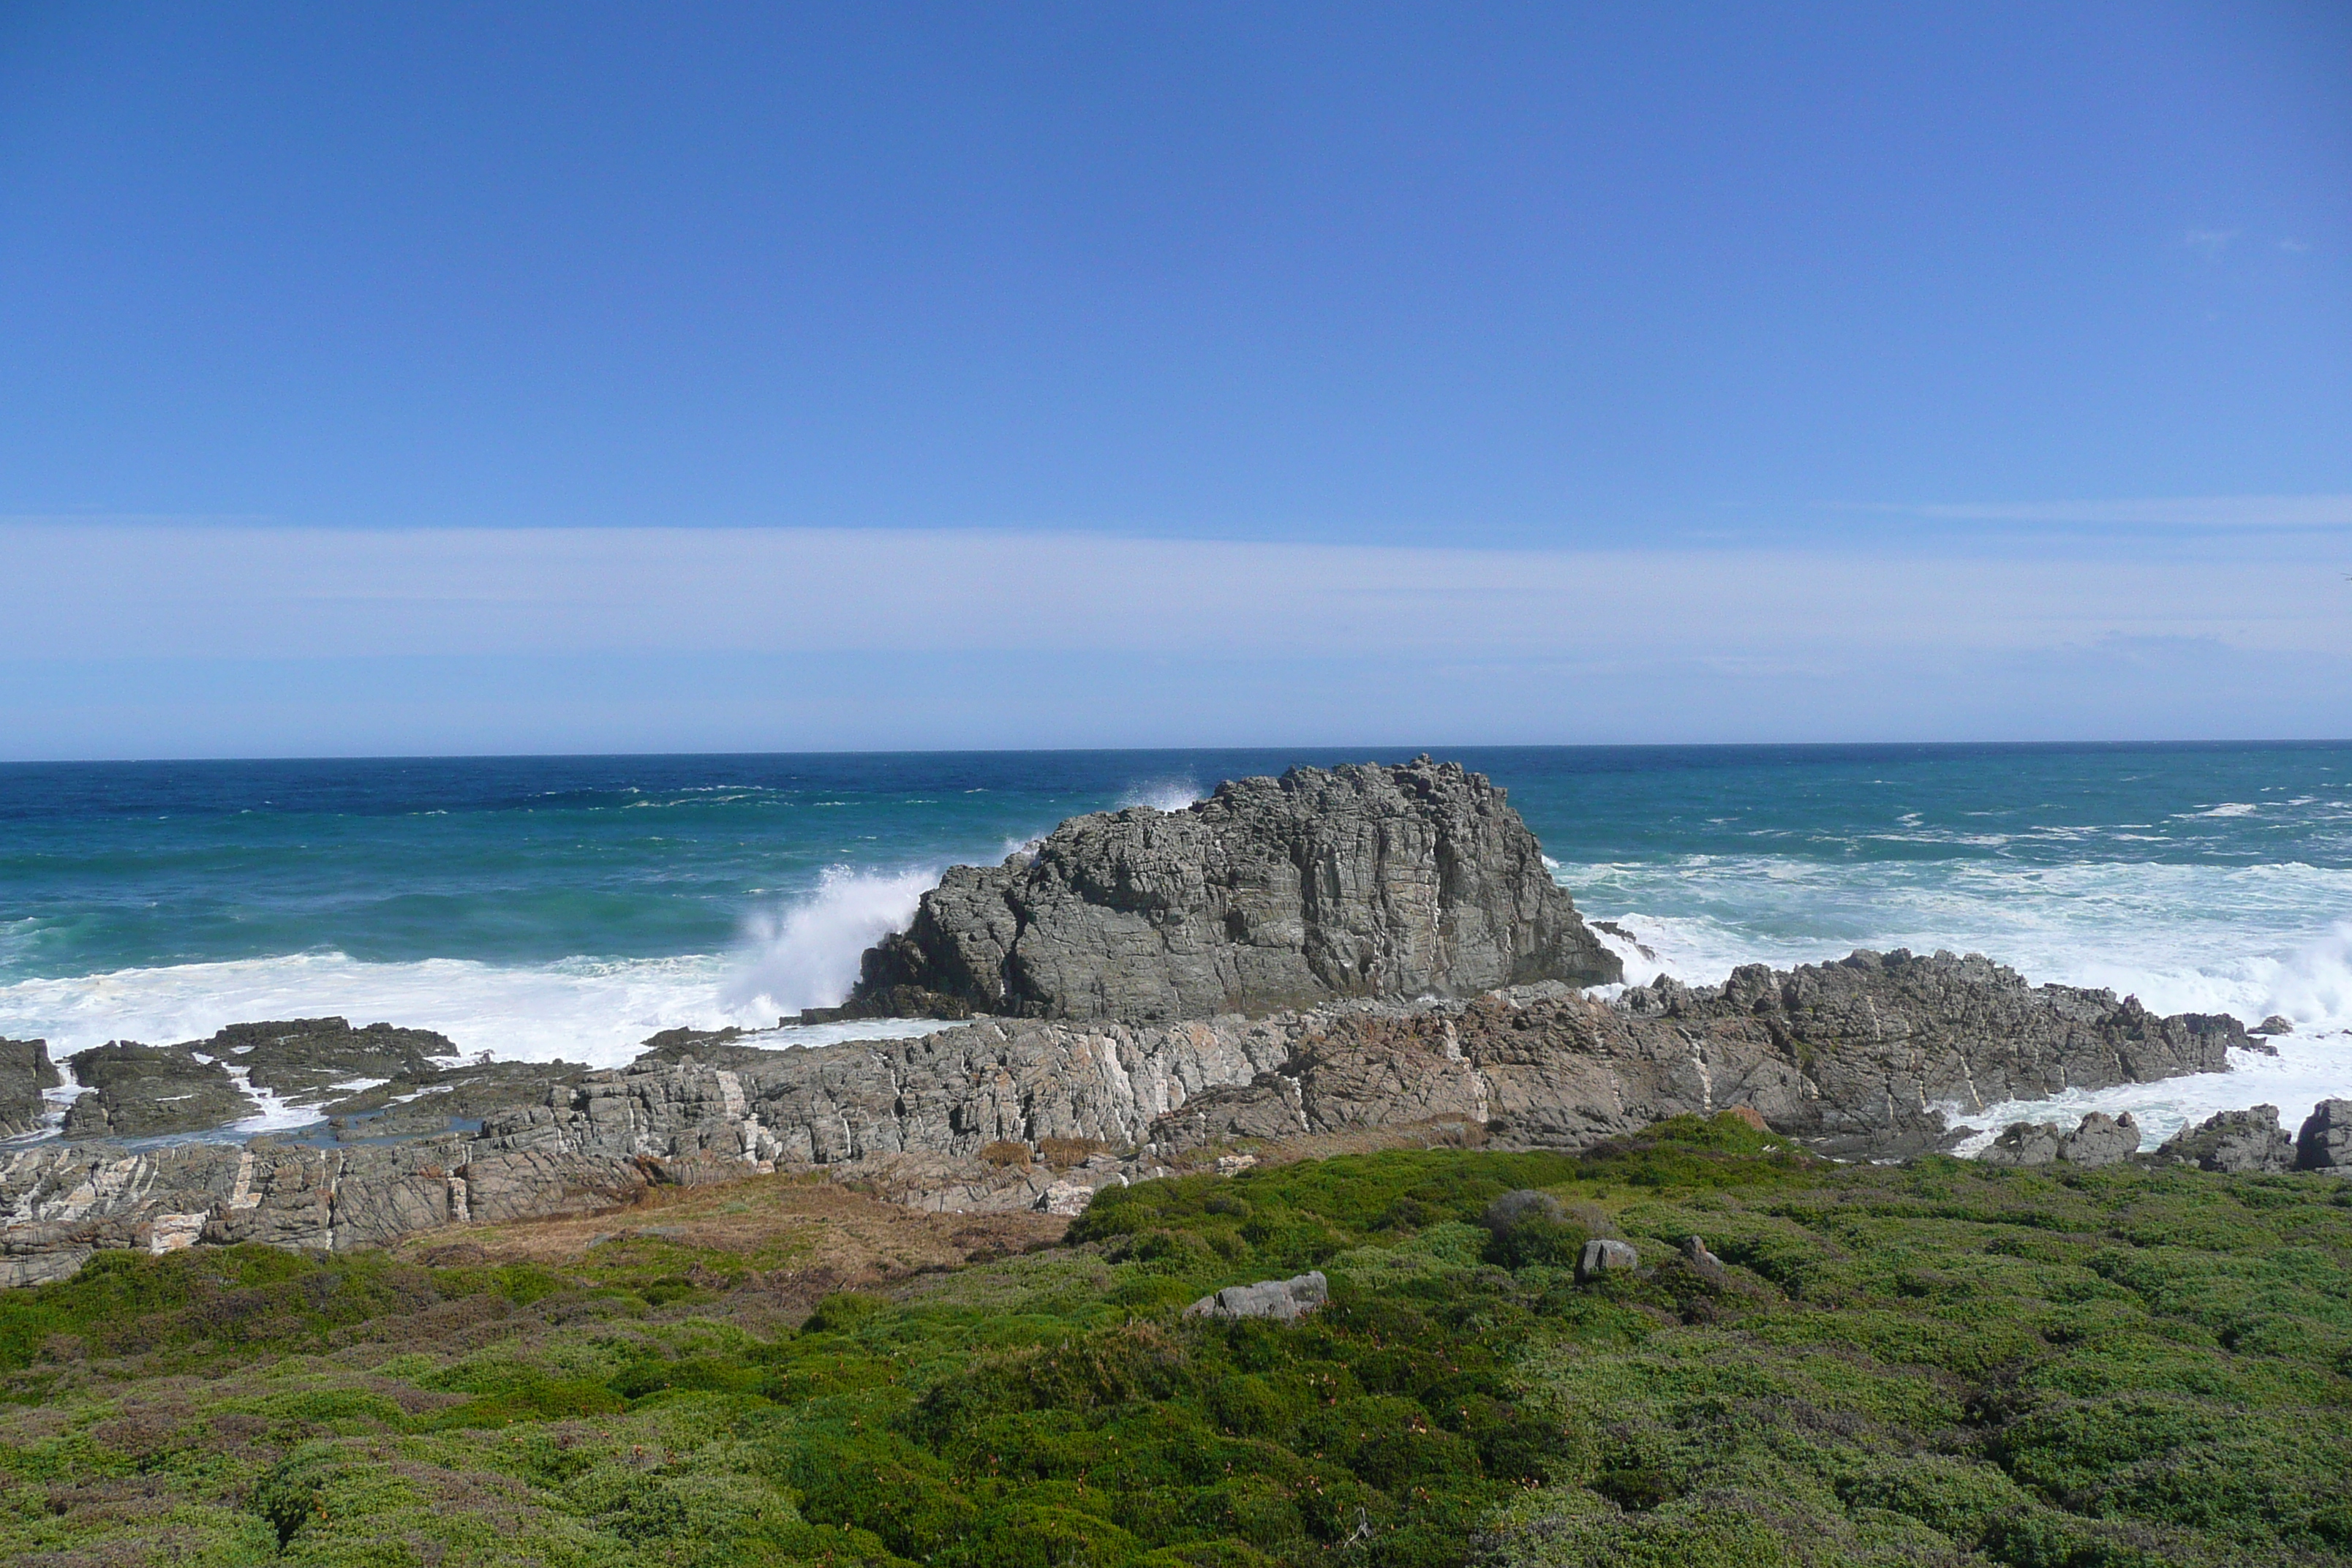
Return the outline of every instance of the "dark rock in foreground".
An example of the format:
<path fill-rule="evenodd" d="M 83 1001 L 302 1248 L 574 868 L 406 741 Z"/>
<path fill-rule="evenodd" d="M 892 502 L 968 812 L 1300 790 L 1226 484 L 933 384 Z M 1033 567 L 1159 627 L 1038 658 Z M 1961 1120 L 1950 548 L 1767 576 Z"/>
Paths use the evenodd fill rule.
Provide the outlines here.
<path fill-rule="evenodd" d="M 1066 820 L 1034 849 L 994 868 L 954 867 L 922 901 L 910 929 L 868 950 L 849 1004 L 833 1016 L 909 1011 L 1152 1022 L 1314 1005 L 1335 999 L 1459 995 L 1548 980 L 1591 985 L 1621 978 L 1621 962 L 1593 936 L 1547 870 L 1536 838 L 1486 777 L 1425 758 L 1400 766 L 1353 765 L 1222 784 L 1211 798 L 1171 814 L 1144 807 Z"/>

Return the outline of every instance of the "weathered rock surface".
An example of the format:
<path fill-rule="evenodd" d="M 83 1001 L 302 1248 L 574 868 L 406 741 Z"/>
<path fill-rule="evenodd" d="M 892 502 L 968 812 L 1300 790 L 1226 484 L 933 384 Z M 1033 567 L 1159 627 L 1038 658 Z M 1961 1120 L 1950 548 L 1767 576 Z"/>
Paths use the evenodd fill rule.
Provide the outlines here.
<path fill-rule="evenodd" d="M 385 1022 L 354 1029 L 341 1016 L 236 1024 L 193 1048 L 247 1071 L 250 1082 L 290 1100 L 326 1102 L 384 1083 L 410 1087 L 431 1081 L 442 1065 L 460 1055 L 452 1041 L 436 1032 L 397 1028 Z"/>
<path fill-rule="evenodd" d="M 1577 1265 L 1576 1274 L 1579 1280 L 1591 1280 L 1612 1271 L 1628 1271 L 1639 1268 L 1640 1262 L 1637 1248 L 1623 1240 L 1609 1238 L 1593 1238 L 1586 1242 Z"/>
<path fill-rule="evenodd" d="M 2015 1122 L 1978 1156 L 1983 1163 L 2005 1166 L 2035 1166 L 2059 1163 L 2095 1167 L 2121 1163 L 2137 1151 L 2142 1137 L 2135 1119 L 2127 1112 L 2116 1118 L 2095 1111 L 2085 1115 L 2074 1131 L 2063 1134 L 2055 1125 Z"/>
<path fill-rule="evenodd" d="M 1622 963 L 1591 931 L 1547 871 L 1535 837 L 1486 777 L 1423 758 L 1398 766 L 1353 765 L 1223 783 L 1211 798 L 1170 814 L 1145 807 L 1075 818 L 998 868 L 953 867 L 923 900 L 909 929 L 868 950 L 846 1012 L 961 1007 L 1001 1016 L 1152 1022 L 1313 1005 L 1337 998 L 1475 994 L 1496 987 L 1549 980 L 1589 985 L 1621 978 Z"/>
<path fill-rule="evenodd" d="M 2266 1037 L 2290 1036 L 2294 1030 L 2292 1021 L 2280 1015 L 2272 1015 L 2267 1016 L 2259 1024 L 2247 1030 L 2250 1035 Z"/>
<path fill-rule="evenodd" d="M 2127 1111 L 2113 1118 L 2098 1111 L 2085 1114 L 2076 1130 L 2062 1141 L 2058 1158 L 2063 1162 L 2087 1167 L 2099 1167 L 2121 1163 L 2138 1152 L 2143 1136 L 2134 1116 Z"/>
<path fill-rule="evenodd" d="M 2320 1101 L 2310 1117 L 2303 1123 L 2296 1141 L 2294 1163 L 2297 1170 L 2326 1172 L 2352 1175 L 2352 1100 L 2332 1099 Z"/>
<path fill-rule="evenodd" d="M 1900 1157 L 1943 1146 L 1957 1137 L 1944 1113 L 1994 1102 L 2227 1068 L 2227 1048 L 2246 1039 L 2235 1019 L 2189 1014 L 2158 1019 L 2132 999 L 2064 986 L 2037 986 L 1979 956 L 1920 958 L 1899 951 L 1784 972 L 1746 967 L 1722 987 L 1692 988 L 1663 981 L 1606 1004 L 1558 986 L 1415 1008 L 1326 1009 L 1305 1026 L 1297 1051 L 1276 1071 L 1189 1102 L 1161 1140 L 1185 1145 L 1444 1118 L 1477 1121 L 1515 1143 L 1574 1148 L 1677 1114 L 1748 1107 L 1775 1128 L 1843 1157 Z"/>
<path fill-rule="evenodd" d="M 46 1040 L 0 1039 L 0 1137 L 23 1135 L 39 1130 L 48 1108 L 42 1090 L 59 1087 L 63 1081 L 58 1068 L 47 1056 Z"/>
<path fill-rule="evenodd" d="M 2278 1107 L 2261 1104 L 2248 1110 L 2223 1111 L 2191 1129 L 2186 1129 L 2158 1149 L 2157 1159 L 2164 1163 L 2193 1163 L 2207 1171 L 2235 1173 L 2289 1171 L 2295 1163 L 2295 1145 L 2280 1124 Z"/>
<path fill-rule="evenodd" d="M 1191 1304 L 1185 1310 L 1186 1317 L 1260 1318 L 1289 1322 L 1318 1310 L 1328 1301 L 1328 1279 L 1318 1269 L 1285 1280 L 1228 1287 Z"/>
<path fill-rule="evenodd" d="M 1983 1164 L 2006 1167 L 2032 1167 L 2053 1163 L 2058 1160 L 2062 1139 L 2057 1128 L 2047 1123 L 2018 1122 L 2011 1125 L 1977 1156 Z"/>
<path fill-rule="evenodd" d="M 78 1082 L 89 1091 L 75 1099 L 63 1121 L 68 1138 L 132 1138 L 210 1130 L 253 1116 L 261 1110 L 218 1061 L 207 1060 L 188 1046 L 153 1047 L 128 1041 L 115 1041 L 78 1052 L 68 1058 Z"/>
<path fill-rule="evenodd" d="M 1985 960 L 1893 953 L 1781 973 L 1745 970 L 1725 987 L 1645 986 L 1612 1004 L 1555 983 L 1456 1001 L 1336 1003 L 1313 1011 L 1150 1024 L 989 1018 L 920 1037 L 793 1050 L 760 1049 L 759 1037 L 670 1042 L 620 1071 L 507 1063 L 436 1068 L 450 1089 L 347 1121 L 355 1134 L 422 1105 L 478 1092 L 479 1123 L 434 1111 L 415 1124 L 435 1136 L 318 1148 L 278 1140 L 134 1152 L 106 1143 L 31 1146 L 0 1156 L 0 1278 L 18 1281 L 68 1274 L 93 1247 L 253 1241 L 346 1249 L 455 1222 L 600 1209 L 660 1183 L 698 1182 L 779 1168 L 823 1170 L 900 1201 L 932 1208 L 1079 1210 L 1105 1184 L 1143 1178 L 1237 1141 L 1382 1132 L 1578 1150 L 1677 1114 L 1735 1111 L 1834 1152 L 1896 1156 L 1949 1142 L 1945 1106 L 2219 1067 L 2242 1032 L 2226 1020 L 2158 1017 L 2105 993 L 2033 986 Z M 2094 1118 L 2056 1142 L 2087 1164 L 2123 1138 Z M 173 1073 L 205 1065 L 164 1051 Z"/>

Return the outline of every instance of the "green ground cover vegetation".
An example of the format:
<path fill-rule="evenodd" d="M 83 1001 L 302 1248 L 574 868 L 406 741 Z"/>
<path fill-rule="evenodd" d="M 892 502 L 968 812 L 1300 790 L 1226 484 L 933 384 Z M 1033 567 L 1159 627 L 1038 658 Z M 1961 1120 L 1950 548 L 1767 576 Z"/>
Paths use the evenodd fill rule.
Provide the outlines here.
<path fill-rule="evenodd" d="M 643 1237 L 593 1247 L 576 1266 L 432 1268 L 365 1253 L 320 1260 L 254 1247 L 97 1258 L 74 1280 L 0 1297 L 0 1559 L 14 1563 L 415 1565 L 822 1563 L 857 1568 L 1245 1568 L 1343 1563 L 1382 1568 L 1878 1563 L 2092 1564 L 2352 1563 L 2352 1185 L 2328 1178 L 2142 1170 L 2004 1172 L 1937 1158 L 1900 1169 L 1825 1165 L 1730 1119 L 1679 1121 L 1586 1156 L 1450 1150 L 1385 1152 L 1146 1184 L 1101 1194 L 1060 1247 L 900 1281 L 886 1294 L 835 1296 L 798 1322 L 742 1258 Z M 1183 1319 L 1181 1308 L 1215 1287 L 1325 1269 L 1332 1303 L 1297 1325 Z M 1633 1239 L 1645 1269 L 1580 1286 L 1571 1263 L 1590 1234 Z M 1496 1237 L 1475 1223 L 1496 1194 L 1546 1189 L 1563 1205 Z M 1696 1233 L 1725 1267 L 1684 1262 L 1677 1244 Z"/>

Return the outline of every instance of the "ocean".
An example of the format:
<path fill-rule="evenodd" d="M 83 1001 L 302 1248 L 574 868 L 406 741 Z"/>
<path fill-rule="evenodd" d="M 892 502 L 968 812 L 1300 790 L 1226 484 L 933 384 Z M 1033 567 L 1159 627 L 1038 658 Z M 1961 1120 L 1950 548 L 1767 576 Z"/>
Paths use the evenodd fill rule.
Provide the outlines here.
<path fill-rule="evenodd" d="M 485 758 L 0 765 L 0 1037 L 45 1037 L 58 1056 L 110 1039 L 191 1040 L 234 1021 L 328 1014 L 442 1030 L 467 1052 L 617 1065 L 667 1026 L 772 1026 L 781 1015 L 840 999 L 865 946 L 904 921 L 946 864 L 995 860 L 1069 815 L 1122 805 L 1181 806 L 1225 778 L 1345 761 L 1402 761 L 1412 749 Z M 2270 1101 L 2295 1121 L 2322 1095 L 2352 1095 L 2352 743 L 1441 749 L 1506 786 L 1586 915 L 1622 925 L 1631 976 L 1719 982 L 1736 963 L 1818 962 L 1860 948 L 1979 951 L 2039 980 L 2111 987 L 2155 1007 L 2293 1019 L 2275 1058 L 2245 1052 L 2231 1072 L 1994 1109 L 1978 1125 L 2131 1109 L 2158 1137 L 2213 1110 Z M 801 1032 L 810 1043 L 876 1031 L 868 1025 Z"/>

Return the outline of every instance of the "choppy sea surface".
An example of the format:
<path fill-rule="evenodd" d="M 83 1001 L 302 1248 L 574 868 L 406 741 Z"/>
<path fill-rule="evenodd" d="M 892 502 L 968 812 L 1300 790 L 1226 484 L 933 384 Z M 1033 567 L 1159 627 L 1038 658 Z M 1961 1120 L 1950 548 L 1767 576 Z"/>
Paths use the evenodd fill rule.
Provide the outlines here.
<path fill-rule="evenodd" d="M 864 946 L 901 922 L 946 864 L 995 860 L 1070 814 L 1127 805 L 1179 807 L 1224 779 L 1307 763 L 1404 759 L 1405 749 L 615 757 L 0 765 L 0 1036 L 47 1037 L 56 1055 L 113 1038 L 189 1040 L 238 1020 L 330 1014 L 440 1029 L 468 1051 L 617 1064 L 648 1034 L 671 1026 L 763 1025 L 845 992 Z M 1991 1110 L 1977 1125 L 2131 1108 L 2156 1136 L 2216 1109 L 2271 1101 L 2298 1119 L 2316 1098 L 2352 1090 L 2352 743 L 2287 744 L 1444 749 L 1507 786 L 1587 915 L 1620 921 L 1652 956 L 1627 949 L 1632 973 L 1717 982 L 1738 963 L 1834 959 L 1858 946 L 1982 952 L 2038 979 L 2110 987 L 2156 1007 L 2294 1019 L 2275 1058 L 2246 1053 L 2231 1072 Z"/>

